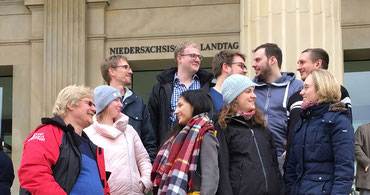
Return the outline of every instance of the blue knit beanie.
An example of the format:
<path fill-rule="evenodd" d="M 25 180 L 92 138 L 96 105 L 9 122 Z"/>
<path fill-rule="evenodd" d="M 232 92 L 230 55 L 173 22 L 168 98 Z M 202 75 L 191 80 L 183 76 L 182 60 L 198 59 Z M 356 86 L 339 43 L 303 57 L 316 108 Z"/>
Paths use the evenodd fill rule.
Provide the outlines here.
<path fill-rule="evenodd" d="M 122 97 L 119 91 L 116 89 L 112 87 L 105 85 L 101 85 L 103 86 L 99 86 L 94 89 L 94 101 L 96 109 L 96 114 L 98 114 L 102 112 L 112 101 L 118 98 L 122 98 Z"/>
<path fill-rule="evenodd" d="M 239 94 L 250 87 L 254 87 L 256 84 L 253 82 L 246 76 L 238 74 L 233 74 L 225 79 L 223 83 L 221 88 L 223 99 L 227 104 L 231 103 Z"/>

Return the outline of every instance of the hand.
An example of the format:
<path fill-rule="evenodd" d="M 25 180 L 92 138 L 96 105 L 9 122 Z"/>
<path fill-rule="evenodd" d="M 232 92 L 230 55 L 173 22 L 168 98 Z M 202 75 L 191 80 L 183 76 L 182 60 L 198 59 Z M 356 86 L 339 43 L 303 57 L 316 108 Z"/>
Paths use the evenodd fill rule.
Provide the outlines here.
<path fill-rule="evenodd" d="M 286 156 L 286 151 L 284 151 L 285 152 L 281 155 L 285 160 Z"/>
<path fill-rule="evenodd" d="M 365 168 L 365 173 L 367 173 L 369 168 L 369 166 L 368 164 Z"/>
<path fill-rule="evenodd" d="M 145 192 L 145 185 L 141 182 L 143 181 L 139 181 L 139 185 L 140 184 L 142 188 L 142 192 L 146 193 Z"/>

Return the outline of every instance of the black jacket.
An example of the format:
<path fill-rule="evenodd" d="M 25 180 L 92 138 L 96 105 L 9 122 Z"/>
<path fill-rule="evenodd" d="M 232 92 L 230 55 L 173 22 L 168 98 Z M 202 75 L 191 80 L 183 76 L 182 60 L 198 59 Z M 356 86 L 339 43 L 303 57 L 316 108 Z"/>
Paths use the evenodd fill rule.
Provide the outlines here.
<path fill-rule="evenodd" d="M 10 189 L 13 183 L 14 177 L 14 171 L 12 161 L 6 153 L 4 153 L 0 148 L 0 194 L 5 195 L 10 195 Z"/>
<path fill-rule="evenodd" d="M 218 131 L 217 136 L 219 140 L 219 158 L 220 180 L 217 194 L 223 195 L 228 194 L 240 195 L 257 194 L 284 194 L 284 184 L 279 170 L 275 145 L 269 130 L 261 125 L 255 125 L 251 128 L 250 120 L 246 121 L 243 117 L 233 117 L 225 130 L 221 130 L 220 126 L 216 123 L 215 127 Z"/>
<path fill-rule="evenodd" d="M 151 93 L 149 99 L 148 104 L 149 108 L 150 118 L 157 140 L 157 144 L 158 146 L 164 142 L 167 137 L 171 127 L 170 115 L 171 111 L 171 98 L 173 91 L 173 84 L 174 76 L 177 71 L 177 67 L 171 67 L 166 69 L 158 75 L 156 76 L 158 83 L 154 85 Z M 204 70 L 200 69 L 196 74 L 199 78 L 201 87 L 207 94 L 209 90 L 213 76 L 213 74 Z"/>
<path fill-rule="evenodd" d="M 121 112 L 129 117 L 129 123 L 136 131 L 140 137 L 142 142 L 148 153 L 151 161 L 153 163 L 156 156 L 157 148 L 156 143 L 157 141 L 150 121 L 149 112 L 147 106 L 142 98 L 133 93 L 132 95 L 128 97 L 122 102 L 123 106 Z"/>

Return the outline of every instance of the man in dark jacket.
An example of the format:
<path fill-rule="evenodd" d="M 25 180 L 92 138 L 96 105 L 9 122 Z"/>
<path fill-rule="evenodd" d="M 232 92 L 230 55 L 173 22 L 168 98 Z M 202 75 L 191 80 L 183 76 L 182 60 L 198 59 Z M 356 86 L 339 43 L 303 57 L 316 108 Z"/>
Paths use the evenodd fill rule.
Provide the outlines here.
<path fill-rule="evenodd" d="M 14 171 L 12 161 L 7 154 L 2 151 L 1 146 L 0 147 L 0 194 L 3 195 L 10 195 L 10 189 L 13 183 L 14 177 Z M 1 140 L 0 138 L 0 142 L 1 144 Z"/>
<path fill-rule="evenodd" d="M 96 110 L 93 101 L 93 97 L 92 90 L 83 86 L 72 85 L 65 88 L 58 94 L 53 110 L 54 118 L 42 118 L 42 125 L 37 128 L 25 139 L 22 159 L 18 174 L 20 186 L 32 194 L 51 194 L 55 195 L 64 194 L 109 194 L 109 189 L 106 177 L 103 150 L 92 143 L 82 130 L 93 123 L 93 116 Z"/>
<path fill-rule="evenodd" d="M 157 76 L 158 83 L 154 85 L 148 102 L 151 122 L 157 137 L 157 144 L 159 145 L 163 143 L 167 137 L 170 130 L 176 119 L 175 112 L 178 100 L 182 92 L 190 90 L 201 89 L 208 93 L 211 82 L 213 77 L 212 73 L 199 69 L 201 60 L 203 59 L 203 56 L 199 55 L 199 50 L 196 44 L 192 42 L 186 42 L 177 46 L 174 53 L 175 60 L 177 67 L 168 68 L 158 75 Z"/>
<path fill-rule="evenodd" d="M 138 96 L 126 86 L 131 85 L 131 76 L 133 73 L 131 68 L 126 57 L 119 55 L 113 55 L 104 60 L 101 66 L 101 73 L 104 79 L 108 85 L 115 88 L 120 91 L 123 98 L 122 99 L 123 108 L 122 106 L 121 112 L 129 117 L 129 124 L 136 130 L 140 137 L 142 142 L 148 153 L 150 157 L 152 164 L 156 156 L 157 147 L 156 142 L 156 138 L 150 121 L 149 112 L 146 104 L 142 97 Z"/>

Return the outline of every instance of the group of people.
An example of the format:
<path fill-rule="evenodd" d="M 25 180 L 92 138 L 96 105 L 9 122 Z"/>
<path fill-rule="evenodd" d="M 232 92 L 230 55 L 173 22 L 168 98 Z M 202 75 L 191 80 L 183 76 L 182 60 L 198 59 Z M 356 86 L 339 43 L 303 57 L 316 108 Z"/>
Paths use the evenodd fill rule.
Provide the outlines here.
<path fill-rule="evenodd" d="M 354 173 L 355 143 L 350 100 L 347 90 L 338 84 L 332 74 L 328 72 L 329 56 L 322 48 L 308 49 L 302 52 L 297 63 L 302 81 L 295 79 L 295 73 L 280 71 L 282 63 L 282 52 L 276 44 L 268 43 L 258 46 L 253 52 L 253 67 L 257 76 L 252 80 L 248 78 L 244 55 L 233 50 L 223 50 L 213 58 L 212 67 L 213 74 L 199 68 L 202 57 L 195 42 L 185 42 L 176 47 L 174 56 L 177 66 L 168 68 L 157 76 L 158 83 L 154 85 L 147 106 L 144 100 L 127 87 L 131 84 L 132 69 L 124 56 L 115 55 L 107 58 L 101 65 L 101 73 L 107 85 L 96 87 L 93 91 L 87 87 L 74 85 L 64 88 L 58 95 L 53 110 L 54 118 L 43 118 L 42 123 L 25 140 L 21 165 L 18 171 L 21 193 L 42 194 L 144 194 L 151 191 L 155 194 L 350 194 Z M 369 166 L 369 157 L 364 154 L 360 165 L 367 174 Z M 362 140 L 362 145 L 358 147 L 356 137 L 356 154 L 368 143 Z"/>

